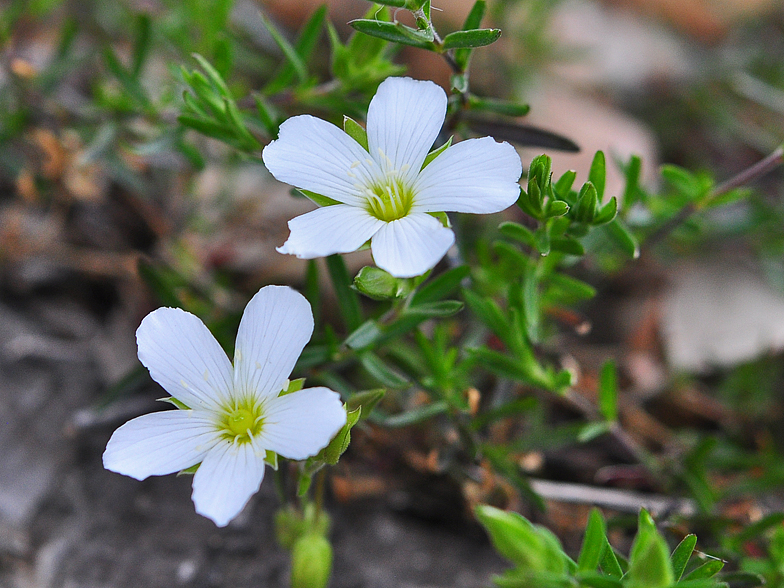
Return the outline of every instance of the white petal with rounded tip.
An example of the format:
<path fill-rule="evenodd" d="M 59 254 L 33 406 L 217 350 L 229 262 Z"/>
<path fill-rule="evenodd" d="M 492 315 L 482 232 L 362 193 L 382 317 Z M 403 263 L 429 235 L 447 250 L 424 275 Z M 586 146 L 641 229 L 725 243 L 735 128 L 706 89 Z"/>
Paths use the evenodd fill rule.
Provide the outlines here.
<path fill-rule="evenodd" d="M 277 394 L 281 391 L 299 356 L 312 334 L 314 323 L 310 305 L 303 296 L 289 287 L 281 286 L 265 286 L 253 297 L 245 308 L 239 327 L 235 347 L 234 368 L 236 392 L 243 396 L 248 392 L 254 394 L 257 399 L 270 394 Z"/>
<path fill-rule="evenodd" d="M 405 217 L 388 223 L 376 233 L 371 242 L 372 255 L 377 266 L 396 277 L 413 277 L 423 274 L 437 264 L 454 242 L 454 233 L 449 229 L 445 228 L 439 220 L 427 214 L 421 213 L 411 213 Z"/>
<path fill-rule="evenodd" d="M 103 456 L 103 464 L 106 469 L 142 480 L 151 475 L 163 475 L 180 471 L 199 463 L 210 449 L 219 441 L 219 433 L 208 415 L 197 411 L 169 410 L 149 414 L 130 420 L 115 431 L 109 441 Z"/>
<path fill-rule="evenodd" d="M 232 381 L 232 367 L 226 354 L 201 320 L 193 314 L 174 308 L 159 308 L 146 316 L 136 332 L 139 359 L 150 372 L 151 376 L 171 395 L 193 409 L 216 410 L 219 405 L 228 399 Z"/>
<path fill-rule="evenodd" d="M 300 115 L 288 119 L 280 126 L 278 139 L 266 146 L 261 154 L 264 164 L 276 179 L 302 189 L 309 190 L 347 204 L 359 205 L 364 202 L 361 190 L 356 184 L 366 185 L 372 181 L 368 170 L 370 157 L 368 153 L 352 138 L 333 124 L 309 115 Z"/>
<path fill-rule="evenodd" d="M 212 520 L 217 526 L 222 527 L 226 525 L 241 512 L 253 494 L 259 490 L 264 474 L 266 452 L 253 443 L 244 443 L 236 444 L 222 439 L 205 457 L 194 476 L 192 497 L 196 512 Z"/>
<path fill-rule="evenodd" d="M 346 414 L 339 396 L 336 392 L 323 387 L 316 387 L 302 390 L 266 401 L 264 409 L 264 422 L 259 442 L 265 447 L 288 459 L 301 460 L 316 454 L 325 447 L 346 422 Z"/>
<path fill-rule="evenodd" d="M 521 193 L 517 182 L 522 172 L 522 163 L 514 147 L 505 142 L 499 143 L 490 137 L 465 140 L 449 147 L 427 166 L 419 175 L 414 186 L 415 200 L 412 212 L 445 212 L 450 211 L 485 214 L 498 212 L 515 203 Z"/>
<path fill-rule="evenodd" d="M 293 254 L 302 259 L 309 259 L 326 256 L 336 253 L 345 253 L 355 251 L 374 235 L 384 223 L 371 215 L 363 208 L 345 205 L 334 205 L 317 209 L 294 218 L 287 223 L 291 232 L 286 242 L 276 251 L 287 254 Z"/>
<path fill-rule="evenodd" d="M 409 78 L 387 78 L 379 87 L 369 106 L 367 121 L 368 143 L 370 155 L 381 164 L 386 172 L 390 169 L 399 170 L 405 165 L 409 166 L 403 175 L 411 182 L 419 171 L 443 124 L 446 112 L 447 100 L 446 95 L 441 87 L 430 81 L 420 81 Z M 379 148 L 383 152 L 384 158 L 379 152 Z"/>

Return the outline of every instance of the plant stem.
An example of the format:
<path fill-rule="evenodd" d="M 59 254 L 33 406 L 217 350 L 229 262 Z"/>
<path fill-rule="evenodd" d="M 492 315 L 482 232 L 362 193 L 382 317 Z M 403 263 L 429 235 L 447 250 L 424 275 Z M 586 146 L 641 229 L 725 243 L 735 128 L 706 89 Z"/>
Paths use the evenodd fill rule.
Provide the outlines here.
<path fill-rule="evenodd" d="M 650 249 L 660 243 L 673 231 L 691 217 L 691 215 L 709 205 L 719 197 L 734 189 L 760 178 L 775 169 L 784 162 L 784 145 L 781 145 L 768 156 L 716 187 L 708 197 L 697 203 L 691 203 L 685 207 L 675 216 L 649 236 L 644 245 L 645 249 Z"/>

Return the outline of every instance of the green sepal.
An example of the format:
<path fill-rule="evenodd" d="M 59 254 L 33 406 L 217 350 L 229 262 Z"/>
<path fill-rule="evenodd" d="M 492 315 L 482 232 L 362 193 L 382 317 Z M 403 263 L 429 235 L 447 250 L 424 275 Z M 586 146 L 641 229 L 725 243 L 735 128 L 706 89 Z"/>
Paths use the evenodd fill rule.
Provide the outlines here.
<path fill-rule="evenodd" d="M 362 408 L 360 415 L 360 420 L 366 419 L 370 414 L 375 406 L 382 400 L 386 393 L 386 389 L 379 388 L 356 393 L 350 397 L 346 403 L 346 409 L 350 412 Z"/>
<path fill-rule="evenodd" d="M 499 39 L 501 35 L 501 29 L 474 29 L 472 30 L 466 30 L 456 31 L 445 36 L 442 43 L 442 48 L 445 50 L 460 48 L 475 48 L 490 45 Z"/>
<path fill-rule="evenodd" d="M 366 129 L 350 117 L 344 115 L 343 124 L 344 131 L 351 137 L 361 146 L 363 147 L 365 151 L 368 151 L 368 138 Z"/>
<path fill-rule="evenodd" d="M 271 466 L 273 470 L 277 471 L 279 466 L 278 459 L 278 454 L 270 450 L 266 450 L 264 461 Z"/>
<path fill-rule="evenodd" d="M 201 462 L 194 465 L 184 469 L 177 473 L 177 476 L 186 475 L 192 475 L 196 473 L 201 464 Z"/>
<path fill-rule="evenodd" d="M 337 204 L 340 204 L 340 202 L 331 198 L 324 196 L 308 190 L 292 188 L 291 193 L 296 196 L 304 196 L 319 206 L 329 206 Z"/>
<path fill-rule="evenodd" d="M 426 157 L 422 165 L 421 169 L 423 169 L 444 151 L 452 145 L 453 136 L 449 136 L 451 137 L 441 146 L 431 151 Z"/>
<path fill-rule="evenodd" d="M 319 454 L 317 458 L 330 465 L 334 465 L 338 463 L 340 457 L 347 449 L 351 440 L 351 430 L 359 420 L 362 412 L 361 406 L 349 412 L 345 404 L 343 408 L 347 410 L 347 416 L 346 423 L 330 442 Z"/>
<path fill-rule="evenodd" d="M 451 228 L 451 224 L 448 215 L 444 212 L 428 212 L 429 215 L 439 220 L 444 228 Z"/>
<path fill-rule="evenodd" d="M 167 397 L 163 398 L 160 398 L 156 401 L 167 402 L 175 406 L 179 409 L 184 410 L 192 410 L 188 406 L 179 400 L 173 397 Z"/>
<path fill-rule="evenodd" d="M 312 474 L 302 471 L 300 471 L 297 487 L 297 496 L 300 497 L 307 495 L 307 494 L 312 482 Z"/>
<path fill-rule="evenodd" d="M 278 396 L 282 396 L 296 392 L 302 389 L 304 386 L 306 378 L 301 378 L 293 380 L 287 380 L 286 389 L 285 387 Z"/>

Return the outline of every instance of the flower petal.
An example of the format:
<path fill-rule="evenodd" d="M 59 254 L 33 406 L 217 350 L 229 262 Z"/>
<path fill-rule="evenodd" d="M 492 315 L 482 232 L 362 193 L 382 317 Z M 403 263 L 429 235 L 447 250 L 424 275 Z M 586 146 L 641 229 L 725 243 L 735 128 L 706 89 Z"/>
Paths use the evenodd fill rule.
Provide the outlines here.
<path fill-rule="evenodd" d="M 399 170 L 406 165 L 410 167 L 403 173 L 408 182 L 412 182 L 419 171 L 443 124 L 446 112 L 447 100 L 446 95 L 441 87 L 429 81 L 420 81 L 409 78 L 387 78 L 379 87 L 376 94 L 370 103 L 367 120 L 368 144 L 370 154 L 382 167 L 383 171 Z"/>
<path fill-rule="evenodd" d="M 269 399 L 264 405 L 264 422 L 259 442 L 265 447 L 288 459 L 301 460 L 316 454 L 325 447 L 346 422 L 346 414 L 339 396 L 336 392 L 323 387 L 305 389 L 279 397 Z"/>
<path fill-rule="evenodd" d="M 265 147 L 262 153 L 264 164 L 276 179 L 302 189 L 309 190 L 347 204 L 361 205 L 366 201 L 358 184 L 368 185 L 372 178 L 368 170 L 369 154 L 351 137 L 331 123 L 308 115 L 300 115 L 291 118 L 282 123 L 279 130 L 279 138 Z"/>
<path fill-rule="evenodd" d="M 505 142 L 499 144 L 491 136 L 477 139 L 470 139 L 449 147 L 427 166 L 419 175 L 414 186 L 415 201 L 411 211 L 420 212 L 445 212 L 450 211 L 487 214 L 498 212 L 515 203 L 521 192 L 517 182 L 522 172 L 521 160 L 514 147 Z"/>
<path fill-rule="evenodd" d="M 314 323 L 310 305 L 303 296 L 289 287 L 281 286 L 265 286 L 253 297 L 245 309 L 239 326 L 235 348 L 234 372 L 236 393 L 243 395 L 250 391 L 258 399 L 270 394 L 277 395 L 284 387 L 285 381 L 291 373 L 302 350 L 312 335 Z"/>
<path fill-rule="evenodd" d="M 253 494 L 259 490 L 264 474 L 266 451 L 254 443 L 234 443 L 223 440 L 206 455 L 194 476 L 192 498 L 195 505 L 196 512 L 212 520 L 219 527 L 225 526 L 241 512 Z"/>
<path fill-rule="evenodd" d="M 454 233 L 449 229 L 445 228 L 439 220 L 425 213 L 411 214 L 386 224 L 372 239 L 371 247 L 374 260 L 378 267 L 397 277 L 411 277 L 421 275 L 436 265 L 454 242 Z"/>
<path fill-rule="evenodd" d="M 175 308 L 160 308 L 145 316 L 136 333 L 139 359 L 150 372 L 152 378 L 162 386 L 167 392 L 190 408 L 214 410 L 228 398 L 232 380 L 232 367 L 224 351 L 200 319 L 191 313 Z"/>
<path fill-rule="evenodd" d="M 103 464 L 106 469 L 142 480 L 151 475 L 163 475 L 176 472 L 199 463 L 219 439 L 219 434 L 207 415 L 200 411 L 180 410 L 168 410 L 149 414 L 134 418 L 117 429 L 110 438 L 103 456 Z"/>
<path fill-rule="evenodd" d="M 293 254 L 302 259 L 309 259 L 326 256 L 336 253 L 345 253 L 357 250 L 383 226 L 383 221 L 375 218 L 362 208 L 345 205 L 334 205 L 317 209 L 294 218 L 287 223 L 291 232 L 286 242 L 276 251 L 287 254 Z"/>

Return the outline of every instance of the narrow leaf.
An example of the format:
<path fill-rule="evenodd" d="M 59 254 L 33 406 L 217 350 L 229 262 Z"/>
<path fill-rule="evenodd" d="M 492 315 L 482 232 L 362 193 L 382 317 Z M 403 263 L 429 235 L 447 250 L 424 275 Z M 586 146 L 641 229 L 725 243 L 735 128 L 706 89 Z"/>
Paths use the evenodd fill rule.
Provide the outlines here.
<path fill-rule="evenodd" d="M 604 226 L 608 237 L 628 256 L 633 259 L 637 259 L 640 254 L 639 244 L 634 236 L 626 226 L 621 219 L 616 217 L 612 222 Z"/>
<path fill-rule="evenodd" d="M 425 303 L 440 300 L 456 291 L 461 286 L 461 282 L 470 274 L 470 266 L 459 266 L 446 271 L 431 279 L 422 286 L 418 290 L 411 299 L 411 305 L 414 306 Z"/>
<path fill-rule="evenodd" d="M 362 317 L 359 299 L 356 292 L 349 286 L 352 282 L 349 276 L 344 260 L 338 253 L 327 257 L 326 262 L 328 270 L 335 292 L 340 310 L 345 324 L 349 331 L 356 329 L 362 322 Z"/>
<path fill-rule="evenodd" d="M 606 178 L 606 163 L 604 153 L 601 151 L 597 151 L 593 159 L 590 169 L 588 179 L 594 186 L 596 190 L 599 202 L 601 202 L 603 198 Z"/>
<path fill-rule="evenodd" d="M 674 575 L 676 581 L 680 580 L 688 562 L 692 554 L 698 538 L 693 534 L 689 534 L 680 542 L 671 555 L 671 559 Z"/>
<path fill-rule="evenodd" d="M 443 40 L 442 46 L 445 50 L 470 47 L 473 48 L 490 45 L 500 38 L 501 34 L 501 29 L 476 29 L 470 30 L 456 31 L 445 36 Z"/>
<path fill-rule="evenodd" d="M 593 508 L 590 514 L 577 564 L 579 571 L 596 571 L 599 565 L 605 547 L 606 539 L 606 534 L 605 523 L 600 511 L 596 508 Z"/>
<path fill-rule="evenodd" d="M 360 363 L 379 383 L 389 388 L 396 389 L 405 388 L 411 384 L 408 379 L 391 367 L 373 352 L 368 351 L 360 354 Z"/>
<path fill-rule="evenodd" d="M 295 49 L 265 14 L 261 12 L 259 12 L 262 22 L 285 57 L 291 65 L 299 82 L 305 82 L 307 79 L 307 66 Z"/>
<path fill-rule="evenodd" d="M 618 390 L 616 369 L 614 361 L 610 359 L 605 362 L 601 368 L 599 382 L 599 408 L 602 415 L 607 422 L 614 422 L 618 419 L 617 404 Z"/>
<path fill-rule="evenodd" d="M 367 35 L 396 43 L 432 50 L 434 46 L 431 40 L 421 32 L 401 24 L 368 19 L 356 19 L 347 23 L 353 28 L 358 31 Z"/>

